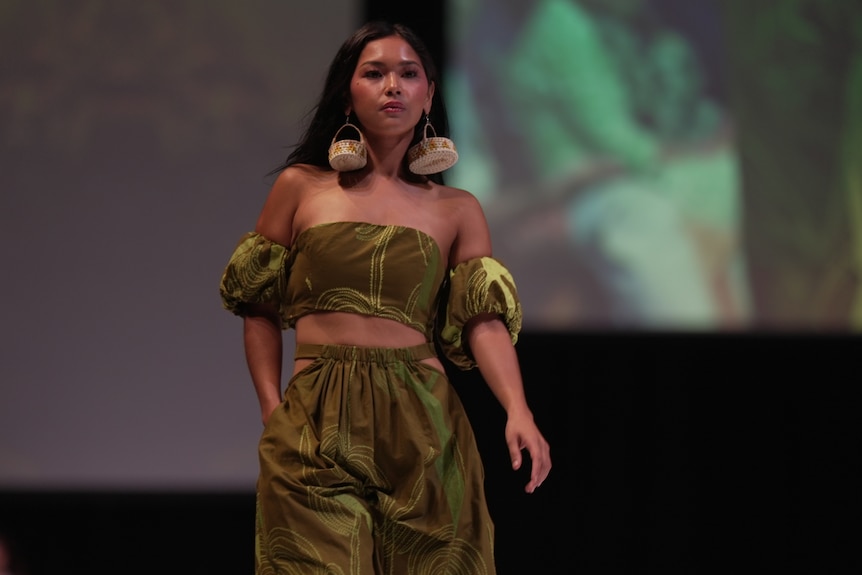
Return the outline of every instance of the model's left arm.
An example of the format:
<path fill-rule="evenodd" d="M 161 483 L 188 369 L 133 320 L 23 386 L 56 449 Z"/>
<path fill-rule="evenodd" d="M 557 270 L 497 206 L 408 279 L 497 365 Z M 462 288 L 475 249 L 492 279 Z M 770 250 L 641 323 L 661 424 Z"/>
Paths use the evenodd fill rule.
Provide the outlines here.
<path fill-rule="evenodd" d="M 486 219 L 478 202 L 471 195 L 459 216 L 459 231 L 450 262 L 454 266 L 450 275 L 450 300 L 440 338 L 448 356 L 460 369 L 478 367 L 483 378 L 507 414 L 505 436 L 514 470 L 522 467 L 524 450 L 529 454 L 531 461 L 530 479 L 525 489 L 530 494 L 545 480 L 551 468 L 550 447 L 537 426 L 526 399 L 518 357 L 514 346 L 521 326 L 521 309 L 513 278 L 501 262 L 492 257 L 490 236 Z"/>

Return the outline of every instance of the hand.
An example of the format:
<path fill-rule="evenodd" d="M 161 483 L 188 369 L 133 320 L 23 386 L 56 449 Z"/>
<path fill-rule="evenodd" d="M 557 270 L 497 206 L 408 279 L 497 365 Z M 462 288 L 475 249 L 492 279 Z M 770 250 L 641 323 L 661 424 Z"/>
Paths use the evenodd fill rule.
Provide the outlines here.
<path fill-rule="evenodd" d="M 530 412 L 514 415 L 510 415 L 506 424 L 505 434 L 513 469 L 517 470 L 521 468 L 523 461 L 523 450 L 527 451 L 531 460 L 531 468 L 530 479 L 525 488 L 526 493 L 533 493 L 543 482 L 547 477 L 552 466 L 549 445 L 537 427 Z"/>

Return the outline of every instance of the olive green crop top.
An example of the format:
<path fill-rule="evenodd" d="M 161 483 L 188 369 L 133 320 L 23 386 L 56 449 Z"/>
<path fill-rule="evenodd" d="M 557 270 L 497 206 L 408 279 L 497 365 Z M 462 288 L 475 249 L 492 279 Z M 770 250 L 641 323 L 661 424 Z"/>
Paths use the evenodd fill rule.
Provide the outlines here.
<path fill-rule="evenodd" d="M 476 366 L 462 339 L 463 326 L 474 316 L 487 312 L 500 314 L 515 344 L 521 327 L 522 312 L 514 281 L 506 268 L 495 258 L 481 257 L 462 262 L 448 272 L 435 240 L 422 231 L 408 227 L 357 222 L 332 222 L 313 226 L 300 233 L 289 249 L 253 231 L 242 236 L 221 277 L 220 292 L 224 308 L 237 315 L 243 315 L 246 303 L 274 303 L 278 308 L 284 329 L 293 328 L 300 317 L 318 311 L 339 311 L 391 319 L 421 331 L 429 342 L 436 335 L 444 353 L 460 369 L 469 369 Z"/>

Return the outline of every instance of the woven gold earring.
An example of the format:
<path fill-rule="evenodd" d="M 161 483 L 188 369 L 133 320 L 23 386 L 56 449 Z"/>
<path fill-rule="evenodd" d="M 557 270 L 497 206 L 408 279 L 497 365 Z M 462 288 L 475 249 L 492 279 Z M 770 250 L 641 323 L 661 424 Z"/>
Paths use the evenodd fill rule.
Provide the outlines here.
<path fill-rule="evenodd" d="M 458 160 L 458 154 L 454 144 L 450 138 L 436 136 L 436 132 L 431 124 L 428 114 L 425 115 L 426 121 L 423 132 L 423 139 L 408 150 L 408 167 L 411 172 L 421 175 L 427 175 L 442 172 L 452 167 Z M 428 137 L 429 130 L 433 133 L 432 137 Z"/>
<path fill-rule="evenodd" d="M 337 131 L 333 138 L 328 151 L 328 158 L 330 166 L 335 170 L 341 172 L 358 170 L 364 167 L 367 161 L 367 152 L 364 137 L 359 128 L 350 122 L 350 115 L 348 114 L 344 124 Z M 351 128 L 358 134 L 359 140 L 349 139 L 338 140 L 338 135 L 346 128 Z"/>

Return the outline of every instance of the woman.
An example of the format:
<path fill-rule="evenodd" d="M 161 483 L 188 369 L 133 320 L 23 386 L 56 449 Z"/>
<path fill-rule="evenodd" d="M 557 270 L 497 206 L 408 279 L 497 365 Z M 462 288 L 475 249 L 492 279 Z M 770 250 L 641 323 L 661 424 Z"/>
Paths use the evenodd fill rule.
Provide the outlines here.
<path fill-rule="evenodd" d="M 419 37 L 402 25 L 377 22 L 366 24 L 344 43 L 333 60 L 312 120 L 300 143 L 274 173 L 278 174 L 254 229 L 241 239 L 225 270 L 220 287 L 225 308 L 243 317 L 245 350 L 264 425 L 259 451 L 256 564 L 257 573 L 494 573 L 493 526 L 485 502 L 483 469 L 466 412 L 448 381 L 434 342 L 462 370 L 476 366 L 507 413 L 505 435 L 515 470 L 521 467 L 525 450 L 531 459 L 531 475 L 525 491 L 532 492 L 546 479 L 551 466 L 548 444 L 537 427 L 525 398 L 514 342 L 521 324 L 521 311 L 512 277 L 492 256 L 488 227 L 478 200 L 466 191 L 445 186 L 439 173 L 458 158 L 453 145 L 445 136 L 448 125 L 433 62 Z M 282 329 L 294 328 L 297 342 L 293 375 L 281 395 Z M 336 140 L 347 133 L 359 139 Z"/>

